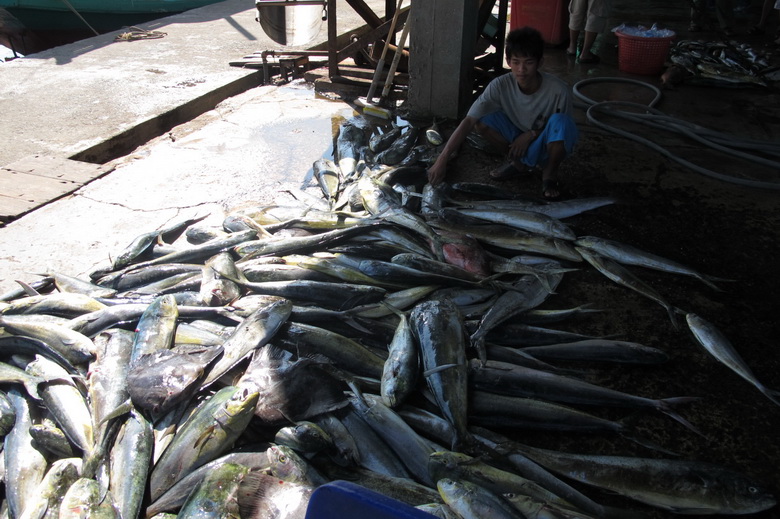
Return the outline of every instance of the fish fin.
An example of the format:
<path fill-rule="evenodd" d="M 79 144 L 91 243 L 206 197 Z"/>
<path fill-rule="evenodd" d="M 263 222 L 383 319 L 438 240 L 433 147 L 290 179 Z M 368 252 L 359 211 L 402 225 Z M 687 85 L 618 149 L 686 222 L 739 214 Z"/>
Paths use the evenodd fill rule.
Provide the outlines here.
<path fill-rule="evenodd" d="M 20 280 L 15 280 L 16 283 L 20 285 L 28 297 L 29 296 L 37 296 L 41 294 L 30 285 Z"/>
<path fill-rule="evenodd" d="M 660 400 L 661 404 L 659 408 L 660 411 L 677 421 L 693 432 L 701 436 L 705 437 L 705 435 L 684 418 L 673 410 L 671 406 L 692 402 L 698 400 L 698 397 L 674 397 Z"/>
<path fill-rule="evenodd" d="M 588 313 L 592 313 L 603 312 L 607 310 L 605 309 L 597 308 L 593 308 L 593 303 L 587 303 L 580 305 L 576 308 L 579 312 Z"/>
<path fill-rule="evenodd" d="M 198 437 L 194 443 L 193 447 L 202 449 L 210 438 L 214 435 L 213 434 L 217 427 L 217 425 L 213 424 L 206 428 L 202 434 Z"/>
<path fill-rule="evenodd" d="M 361 333 L 370 334 L 373 332 L 368 328 L 359 323 L 359 317 L 354 317 L 349 315 L 345 315 L 344 322 Z"/>
<path fill-rule="evenodd" d="M 453 363 L 449 364 L 444 364 L 430 369 L 423 372 L 423 377 L 428 377 L 443 370 L 453 368 L 459 366 L 458 364 Z"/>
<path fill-rule="evenodd" d="M 487 362 L 487 352 L 484 335 L 477 330 L 471 337 L 471 346 L 477 353 L 481 366 L 485 366 Z"/>
<path fill-rule="evenodd" d="M 38 385 L 45 381 L 44 379 L 36 377 L 36 380 L 29 380 L 24 382 L 25 389 L 29 395 L 34 399 L 38 401 L 42 400 L 38 392 Z"/>
<path fill-rule="evenodd" d="M 761 392 L 774 403 L 780 406 L 780 391 L 775 390 L 764 387 Z"/>
<path fill-rule="evenodd" d="M 641 412 L 635 412 L 617 421 L 620 425 L 622 429 L 617 432 L 620 436 L 641 446 L 664 454 L 676 457 L 680 455 L 679 454 L 669 450 L 637 434 L 635 429 L 636 423 L 641 417 Z"/>
<path fill-rule="evenodd" d="M 252 469 L 243 477 L 239 485 L 237 495 L 237 502 L 239 509 L 239 514 L 241 518 L 250 518 L 259 517 L 262 510 L 259 507 L 265 500 L 267 486 L 268 484 L 268 475 L 260 469 Z"/>
<path fill-rule="evenodd" d="M 650 440 L 631 434 L 624 433 L 620 433 L 620 436 L 641 446 L 660 453 L 671 456 L 677 457 L 680 455 L 673 451 L 669 450 Z"/>
<path fill-rule="evenodd" d="M 732 279 L 719 277 L 708 275 L 702 274 L 695 277 L 698 279 L 709 287 L 716 291 L 721 292 L 726 291 L 715 284 L 716 283 L 734 283 L 738 280 Z"/>
<path fill-rule="evenodd" d="M 128 397 L 128 399 L 118 406 L 104 417 L 97 425 L 98 427 L 110 420 L 131 412 L 133 409 L 132 401 Z"/>
<path fill-rule="evenodd" d="M 684 314 L 685 312 L 678 308 L 670 305 L 664 305 L 667 311 L 673 327 L 676 331 L 680 329 L 678 320 L 677 319 L 677 314 Z"/>

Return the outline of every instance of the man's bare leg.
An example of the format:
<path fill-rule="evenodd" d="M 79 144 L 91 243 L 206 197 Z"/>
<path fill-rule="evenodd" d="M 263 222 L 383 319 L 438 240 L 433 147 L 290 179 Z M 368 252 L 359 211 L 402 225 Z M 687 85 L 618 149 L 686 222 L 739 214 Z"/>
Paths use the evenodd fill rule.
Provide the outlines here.
<path fill-rule="evenodd" d="M 497 153 L 505 156 L 508 154 L 509 146 L 509 142 L 498 131 L 491 127 L 480 122 L 477 122 L 475 126 L 476 132 L 487 140 L 493 147 Z"/>
<path fill-rule="evenodd" d="M 547 144 L 547 150 L 549 158 L 542 171 L 543 195 L 546 198 L 556 198 L 560 196 L 561 192 L 557 184 L 559 167 L 566 155 L 563 141 L 554 141 Z"/>

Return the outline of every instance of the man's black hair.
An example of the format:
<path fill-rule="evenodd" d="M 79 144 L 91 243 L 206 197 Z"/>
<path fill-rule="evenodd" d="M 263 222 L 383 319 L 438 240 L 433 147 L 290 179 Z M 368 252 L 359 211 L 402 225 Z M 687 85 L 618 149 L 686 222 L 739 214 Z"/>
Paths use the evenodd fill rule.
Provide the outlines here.
<path fill-rule="evenodd" d="M 514 56 L 521 56 L 534 58 L 538 60 L 542 58 L 545 44 L 541 33 L 536 29 L 527 26 L 520 28 L 514 29 L 509 32 L 505 40 L 505 49 L 507 62 Z"/>

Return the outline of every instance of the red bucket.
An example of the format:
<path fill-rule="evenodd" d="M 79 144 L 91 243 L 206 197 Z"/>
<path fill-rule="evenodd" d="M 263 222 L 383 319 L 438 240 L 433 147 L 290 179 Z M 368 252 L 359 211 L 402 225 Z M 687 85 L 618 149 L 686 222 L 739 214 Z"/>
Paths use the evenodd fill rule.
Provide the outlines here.
<path fill-rule="evenodd" d="M 665 62 L 670 50 L 671 44 L 676 35 L 661 37 L 646 37 L 630 35 L 617 31 L 615 33 L 618 39 L 618 62 L 619 70 L 623 72 L 641 75 L 652 75 L 659 74 L 663 71 Z"/>

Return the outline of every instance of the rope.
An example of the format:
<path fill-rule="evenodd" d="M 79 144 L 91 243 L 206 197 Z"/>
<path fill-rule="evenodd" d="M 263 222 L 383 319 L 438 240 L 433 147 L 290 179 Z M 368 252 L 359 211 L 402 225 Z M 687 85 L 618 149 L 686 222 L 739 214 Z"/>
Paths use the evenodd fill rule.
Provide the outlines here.
<path fill-rule="evenodd" d="M 158 39 L 167 36 L 165 32 L 145 30 L 135 26 L 127 27 L 130 31 L 121 33 L 115 37 L 115 41 L 131 41 L 147 39 Z"/>
<path fill-rule="evenodd" d="M 75 8 L 68 0 L 62 0 L 69 9 L 96 35 L 101 34 L 91 26 Z"/>
<path fill-rule="evenodd" d="M 780 171 L 780 162 L 767 159 L 741 150 L 754 150 L 780 157 L 780 145 L 772 142 L 750 139 L 743 139 L 704 128 L 700 126 L 673 118 L 653 108 L 660 101 L 661 91 L 657 87 L 641 81 L 625 78 L 590 78 L 577 82 L 573 88 L 573 93 L 576 98 L 584 102 L 587 108 L 586 115 L 588 122 L 607 131 L 641 143 L 657 151 L 668 158 L 696 172 L 712 178 L 743 186 L 761 189 L 780 190 L 780 183 L 749 180 L 719 173 L 695 164 L 672 153 L 661 146 L 645 138 L 597 120 L 595 115 L 600 112 L 631 121 L 657 128 L 676 132 L 686 136 L 708 147 L 738 158 L 751 161 Z M 617 82 L 637 84 L 650 89 L 655 93 L 654 99 L 646 105 L 624 101 L 613 101 L 597 102 L 584 95 L 581 91 L 582 86 L 598 82 Z M 618 107 L 629 107 L 639 111 L 629 112 L 618 109 Z"/>

